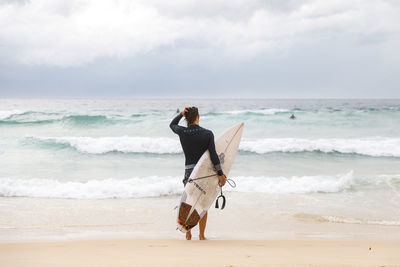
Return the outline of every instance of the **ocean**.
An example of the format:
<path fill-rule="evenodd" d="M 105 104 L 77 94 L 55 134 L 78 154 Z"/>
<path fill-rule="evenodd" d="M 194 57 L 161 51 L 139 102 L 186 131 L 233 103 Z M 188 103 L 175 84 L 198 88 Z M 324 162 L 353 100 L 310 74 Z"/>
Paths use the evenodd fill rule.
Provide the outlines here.
<path fill-rule="evenodd" d="M 245 123 L 241 145 L 229 177 L 236 182 L 237 188 L 223 187 L 229 196 L 227 207 L 232 203 L 245 209 L 251 206 L 262 222 L 264 228 L 268 227 L 268 213 L 280 222 L 289 217 L 294 221 L 348 225 L 379 225 L 399 232 L 400 218 L 400 100 L 307 99 L 10 99 L 0 99 L 0 239 L 21 238 L 33 229 L 65 229 L 85 217 L 79 212 L 66 221 L 64 216 L 46 220 L 55 208 L 73 213 L 72 208 L 90 210 L 87 205 L 97 203 L 102 207 L 126 205 L 154 205 L 162 210 L 162 203 L 168 203 L 168 210 L 172 209 L 183 189 L 184 159 L 178 138 L 169 128 L 170 121 L 186 106 L 198 106 L 200 114 L 200 125 L 213 131 L 216 137 L 228 128 L 240 122 Z M 127 215 L 125 209 L 106 222 L 98 224 L 99 215 L 88 215 L 88 225 L 95 225 L 100 232 L 115 232 L 116 226 L 131 221 L 139 224 L 137 217 Z M 40 210 L 27 216 L 26 206 L 40 203 Z M 147 217 L 148 228 L 140 228 L 142 233 L 154 228 L 151 222 L 157 215 Z M 133 224 L 123 229 L 129 233 L 136 232 Z M 223 213 L 218 213 L 218 220 L 224 221 Z M 114 230 L 106 229 L 106 225 L 114 225 Z M 103 212 L 97 204 L 93 209 Z M 292 231 L 289 227 L 279 231 Z M 297 119 L 289 119 L 293 113 Z M 78 227 L 75 233 L 84 231 Z M 161 228 L 168 234 L 169 228 Z M 241 214 L 232 213 L 232 218 Z M 175 215 L 171 215 L 171 226 Z M 236 225 L 237 229 L 246 225 Z M 245 236 L 246 230 L 240 232 Z"/>

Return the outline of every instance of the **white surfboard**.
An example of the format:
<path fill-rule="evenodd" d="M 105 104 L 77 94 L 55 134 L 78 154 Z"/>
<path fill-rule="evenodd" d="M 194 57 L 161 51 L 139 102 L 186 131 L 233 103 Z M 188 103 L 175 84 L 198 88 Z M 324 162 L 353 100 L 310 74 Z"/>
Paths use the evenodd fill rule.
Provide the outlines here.
<path fill-rule="evenodd" d="M 186 232 L 195 226 L 199 221 L 203 217 L 214 201 L 220 190 L 219 182 L 217 174 L 211 161 L 208 149 L 199 160 L 191 174 L 183 192 L 179 206 L 177 222 L 178 228 L 181 232 Z M 235 157 L 237 153 L 243 130 L 244 123 L 242 122 L 229 129 L 218 138 L 215 143 L 216 151 L 220 159 L 221 166 L 224 173 L 227 177 L 232 166 Z"/>

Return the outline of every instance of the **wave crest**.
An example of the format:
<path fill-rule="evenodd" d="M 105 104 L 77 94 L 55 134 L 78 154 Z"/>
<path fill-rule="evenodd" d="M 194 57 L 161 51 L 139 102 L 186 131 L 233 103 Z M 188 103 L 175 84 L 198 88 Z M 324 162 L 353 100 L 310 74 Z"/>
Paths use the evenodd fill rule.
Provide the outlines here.
<path fill-rule="evenodd" d="M 264 176 L 252 177 L 246 177 L 240 176 L 234 178 L 240 183 L 240 187 L 239 191 L 244 192 L 276 193 L 296 193 L 300 194 L 313 193 L 337 193 L 351 188 L 355 183 L 355 179 L 351 170 L 348 174 L 341 174 L 334 176 L 325 176 L 327 175 L 314 176 L 271 177 Z"/>
<path fill-rule="evenodd" d="M 75 181 L 63 182 L 47 179 L 20 179 L 0 178 L 0 196 L 7 197 L 33 197 L 90 199 L 107 198 L 126 198 L 155 197 L 180 194 L 183 190 L 181 181 L 183 177 L 177 177 L 167 176 L 163 177 L 155 176 L 137 177 L 129 179 L 120 180 L 116 179 L 92 180 L 85 182 L 77 182 Z M 352 187 L 355 182 L 352 172 L 347 174 L 332 176 L 313 176 L 275 177 L 259 176 L 255 177 L 249 176 L 240 176 L 234 177 L 237 187 L 233 189 L 227 186 L 226 191 L 251 192 L 281 194 L 333 193 L 340 192 Z"/>
<path fill-rule="evenodd" d="M 173 154 L 183 152 L 178 141 L 174 139 L 168 138 L 131 137 L 127 136 L 117 137 L 102 137 L 98 138 L 88 137 L 35 137 L 31 136 L 26 138 L 44 145 L 62 145 L 73 148 L 83 153 L 98 154 L 102 154 L 110 152 L 137 153 Z"/>
<path fill-rule="evenodd" d="M 107 116 L 103 115 L 69 115 L 71 116 L 66 116 L 61 119 L 61 121 L 66 122 L 68 122 L 78 124 L 91 124 L 102 123 L 106 123 L 112 121 Z"/>
<path fill-rule="evenodd" d="M 247 109 L 235 110 L 221 111 L 207 112 L 201 115 L 205 116 L 209 116 L 228 115 L 260 115 L 258 116 L 267 115 L 273 115 L 281 113 L 287 113 L 291 111 L 287 109 L 270 108 L 268 109 Z"/>
<path fill-rule="evenodd" d="M 243 151 L 253 152 L 258 154 L 262 154 L 274 152 L 314 152 L 333 153 L 335 152 L 345 154 L 355 154 L 379 157 L 400 157 L 400 138 L 373 138 L 351 139 L 311 139 L 289 138 L 264 138 L 266 139 L 248 140 L 243 140 L 239 148 Z"/>
<path fill-rule="evenodd" d="M 55 198 L 90 199 L 121 198 L 159 197 L 158 196 L 178 194 L 182 192 L 182 185 L 177 178 L 171 177 L 165 177 L 149 176 L 151 177 L 134 178 L 123 180 L 112 179 L 100 180 L 93 180 L 85 182 L 60 182 L 55 180 L 45 179 L 28 179 L 30 180 L 2 178 L 0 180 L 0 196 L 7 197 L 32 197 Z"/>
<path fill-rule="evenodd" d="M 0 110 L 0 120 L 4 120 L 9 119 L 13 116 L 15 115 L 19 115 L 27 113 L 27 111 L 22 110 L 18 110 L 17 109 L 13 110 Z"/>
<path fill-rule="evenodd" d="M 10 110 L 12 111 L 0 111 L 0 124 L 7 124 L 11 125 L 16 124 L 47 124 L 59 122 L 65 123 L 82 125 L 95 124 L 100 124 L 113 123 L 119 120 L 108 116 L 99 114 L 69 115 L 65 115 L 58 113 L 54 112 L 50 112 L 28 111 Z"/>
<path fill-rule="evenodd" d="M 353 139 L 311 139 L 289 138 L 264 138 L 266 139 L 242 140 L 239 150 L 243 152 L 248 152 L 262 154 L 277 152 L 288 153 L 311 152 L 331 153 L 354 154 L 377 157 L 400 157 L 400 138 L 375 138 Z M 110 137 L 43 137 L 27 136 L 24 142 L 30 142 L 42 144 L 50 146 L 57 146 L 61 145 L 73 148 L 83 153 L 100 154 L 111 152 L 134 153 L 145 153 L 172 154 L 181 153 L 182 151 L 179 141 L 175 138 L 169 138 L 161 137 L 157 138 L 132 136 Z"/>

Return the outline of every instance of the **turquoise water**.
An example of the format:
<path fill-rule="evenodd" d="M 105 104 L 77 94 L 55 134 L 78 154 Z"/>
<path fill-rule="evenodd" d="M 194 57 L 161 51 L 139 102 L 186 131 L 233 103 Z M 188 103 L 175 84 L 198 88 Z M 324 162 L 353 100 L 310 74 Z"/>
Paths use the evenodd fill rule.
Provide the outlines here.
<path fill-rule="evenodd" d="M 393 203 L 400 202 L 400 100 L 211 100 L 83 99 L 62 100 L 52 99 L 1 99 L 0 107 L 0 196 L 52 197 L 61 198 L 121 198 L 154 197 L 180 194 L 183 169 L 183 156 L 178 139 L 169 129 L 169 123 L 176 114 L 176 110 L 188 106 L 197 105 L 200 111 L 200 125 L 213 130 L 215 137 L 234 124 L 244 121 L 245 127 L 240 150 L 230 176 L 237 181 L 238 187 L 230 190 L 242 192 L 256 192 L 268 194 L 334 194 L 339 195 L 351 192 L 368 192 L 368 196 L 379 197 L 380 193 L 391 197 Z M 292 113 L 296 115 L 295 120 L 288 119 Z"/>
<path fill-rule="evenodd" d="M 225 211 L 210 210 L 210 231 L 225 238 L 295 238 L 299 235 L 314 236 L 330 236 L 334 238 L 399 238 L 397 234 L 400 223 L 400 100 L 247 100 L 89 99 L 0 99 L 0 227 L 0 240 L 19 240 L 49 236 L 56 238 L 79 235 L 131 234 L 175 237 L 175 206 L 183 189 L 182 184 L 184 159 L 178 139 L 168 127 L 178 108 L 195 105 L 200 109 L 200 125 L 213 131 L 216 137 L 234 124 L 244 121 L 245 126 L 239 152 L 229 177 L 235 180 L 237 188 L 223 187 L 228 200 Z M 259 231 L 249 231 L 254 221 L 259 221 Z M 236 223 L 225 229 L 226 220 Z M 296 120 L 288 119 L 294 113 Z M 236 221 L 244 216 L 248 219 Z"/>

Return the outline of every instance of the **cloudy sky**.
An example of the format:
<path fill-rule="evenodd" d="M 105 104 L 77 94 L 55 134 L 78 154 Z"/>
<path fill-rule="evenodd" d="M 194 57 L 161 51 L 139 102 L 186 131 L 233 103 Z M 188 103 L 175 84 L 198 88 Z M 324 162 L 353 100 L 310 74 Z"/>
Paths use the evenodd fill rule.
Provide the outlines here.
<path fill-rule="evenodd" d="M 0 97 L 240 97 L 289 97 L 293 98 L 326 97 L 400 97 L 400 1 L 394 0 L 224 0 L 50 0 L 0 0 Z"/>

